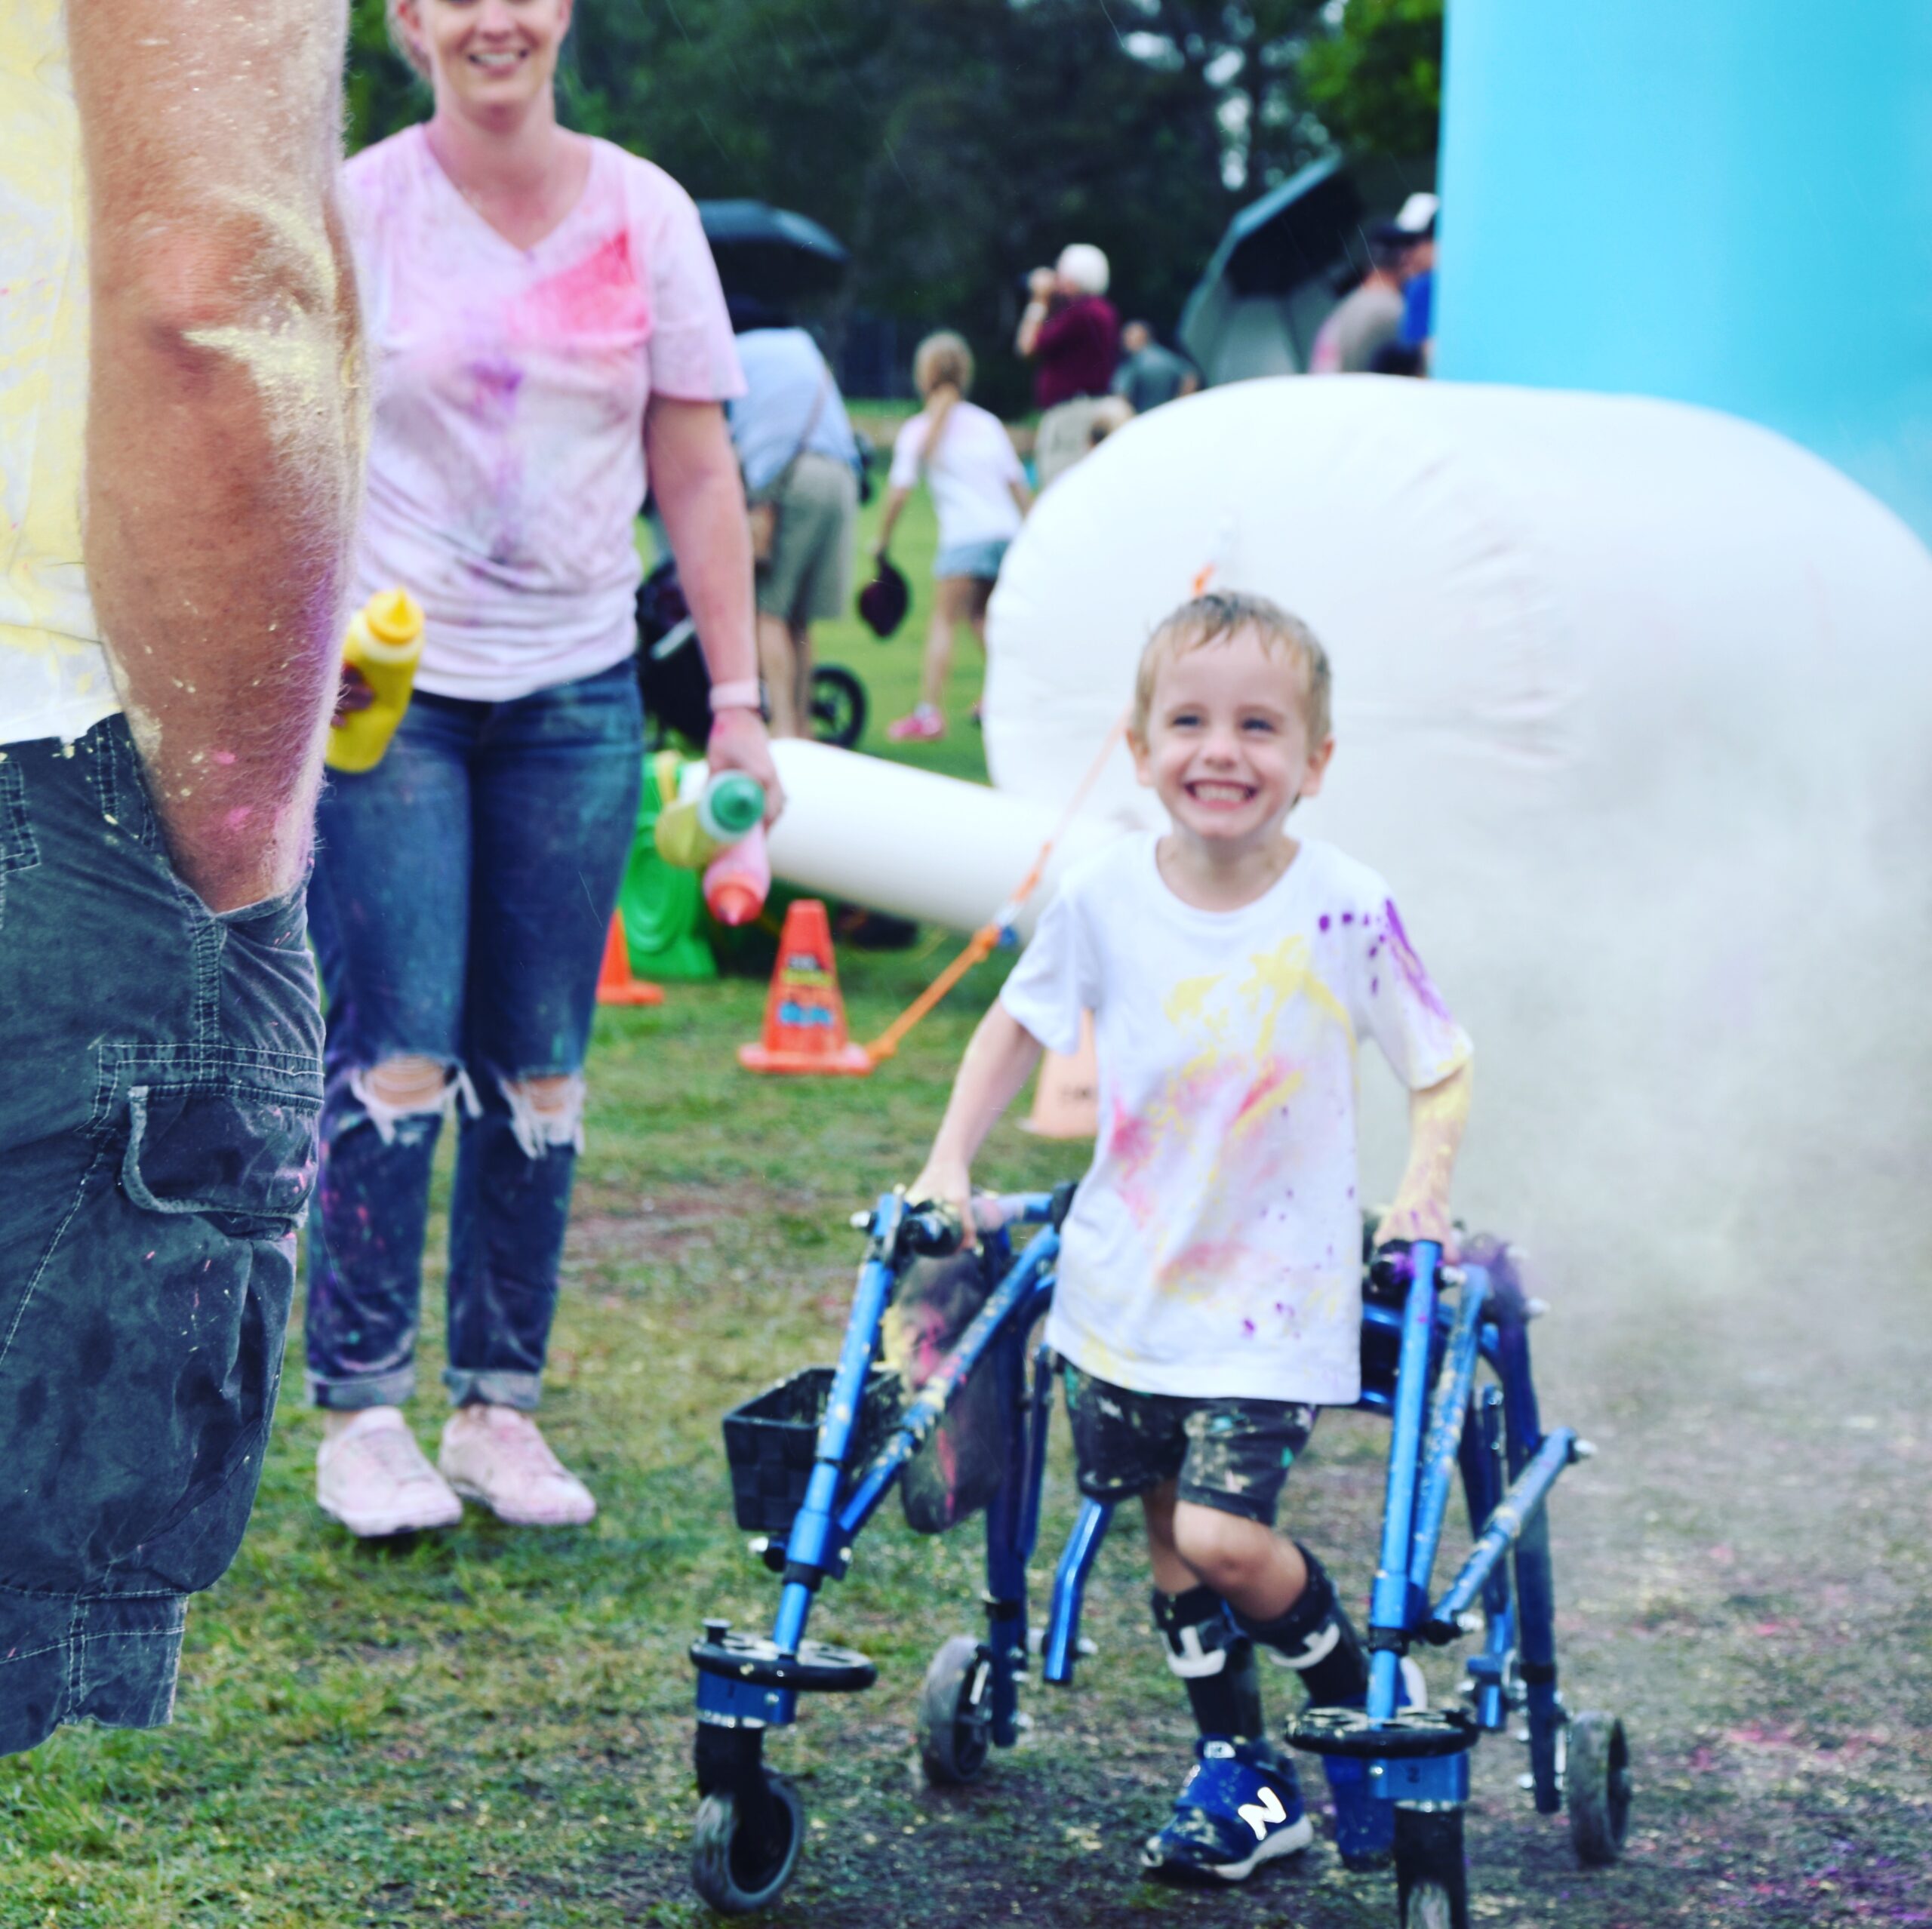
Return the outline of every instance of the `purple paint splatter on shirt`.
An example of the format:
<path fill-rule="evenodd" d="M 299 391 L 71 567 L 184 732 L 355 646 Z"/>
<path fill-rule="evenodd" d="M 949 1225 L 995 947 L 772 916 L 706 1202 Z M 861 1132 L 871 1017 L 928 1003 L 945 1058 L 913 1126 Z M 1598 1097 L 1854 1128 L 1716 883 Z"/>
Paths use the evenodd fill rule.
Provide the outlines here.
<path fill-rule="evenodd" d="M 1452 1022 L 1448 1011 L 1410 942 L 1392 900 L 1387 900 L 1383 908 L 1389 945 L 1411 993 L 1424 1008 L 1444 1023 Z"/>

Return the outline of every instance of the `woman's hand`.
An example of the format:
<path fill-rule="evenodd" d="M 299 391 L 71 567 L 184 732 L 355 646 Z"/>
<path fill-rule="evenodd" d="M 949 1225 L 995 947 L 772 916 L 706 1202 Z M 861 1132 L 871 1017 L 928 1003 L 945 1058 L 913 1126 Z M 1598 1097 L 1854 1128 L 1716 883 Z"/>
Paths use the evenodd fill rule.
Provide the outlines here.
<path fill-rule="evenodd" d="M 727 770 L 740 771 L 757 780 L 764 789 L 766 802 L 764 823 L 767 829 L 775 824 L 786 804 L 785 795 L 775 767 L 764 723 L 754 710 L 735 706 L 719 710 L 714 716 L 706 749 L 706 761 L 712 774 Z"/>

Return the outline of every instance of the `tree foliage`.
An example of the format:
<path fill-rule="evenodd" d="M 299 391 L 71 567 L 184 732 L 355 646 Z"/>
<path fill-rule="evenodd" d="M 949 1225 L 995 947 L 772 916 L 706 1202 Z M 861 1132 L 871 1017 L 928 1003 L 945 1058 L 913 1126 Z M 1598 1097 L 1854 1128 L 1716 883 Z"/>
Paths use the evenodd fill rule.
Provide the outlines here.
<path fill-rule="evenodd" d="M 1301 66 L 1301 82 L 1309 103 L 1351 152 L 1405 158 L 1435 153 L 1439 131 L 1444 0 L 1349 0 L 1337 34 L 1309 47 Z"/>
<path fill-rule="evenodd" d="M 942 322 L 961 328 L 980 351 L 991 402 L 1019 405 L 1023 374 L 1006 355 L 1024 274 L 1075 238 L 1098 242 L 1112 259 L 1117 301 L 1168 328 L 1233 210 L 1328 144 L 1300 76 L 1331 29 L 1322 0 L 580 0 L 561 87 L 567 118 L 659 162 L 698 198 L 750 195 L 798 210 L 823 222 L 854 251 L 847 304 L 917 326 Z M 359 146 L 423 115 L 426 97 L 387 44 L 383 0 L 355 0 L 349 95 L 352 142 Z M 1389 0 L 1351 0 L 1343 32 L 1358 11 Z"/>

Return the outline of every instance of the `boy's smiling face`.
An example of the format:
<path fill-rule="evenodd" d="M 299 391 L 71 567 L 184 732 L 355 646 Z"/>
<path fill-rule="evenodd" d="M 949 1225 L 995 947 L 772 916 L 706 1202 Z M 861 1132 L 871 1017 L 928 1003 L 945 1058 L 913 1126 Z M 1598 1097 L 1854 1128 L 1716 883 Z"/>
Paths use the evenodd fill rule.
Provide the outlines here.
<path fill-rule="evenodd" d="M 1317 795 L 1333 749 L 1333 740 L 1309 744 L 1302 666 L 1291 651 L 1268 648 L 1251 628 L 1180 654 L 1158 669 L 1149 709 L 1145 740 L 1130 740 L 1139 780 L 1154 789 L 1178 831 L 1212 861 L 1225 861 L 1265 846 L 1278 835 L 1294 804 Z"/>

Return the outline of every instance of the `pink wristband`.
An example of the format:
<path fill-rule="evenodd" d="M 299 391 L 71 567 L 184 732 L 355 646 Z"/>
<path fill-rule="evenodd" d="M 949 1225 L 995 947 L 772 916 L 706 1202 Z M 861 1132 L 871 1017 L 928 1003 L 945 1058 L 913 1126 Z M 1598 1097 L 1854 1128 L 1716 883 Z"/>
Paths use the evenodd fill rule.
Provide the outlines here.
<path fill-rule="evenodd" d="M 726 709 L 739 708 L 762 711 L 761 686 L 757 678 L 743 678 L 714 684 L 709 692 L 709 706 L 714 712 Z"/>

